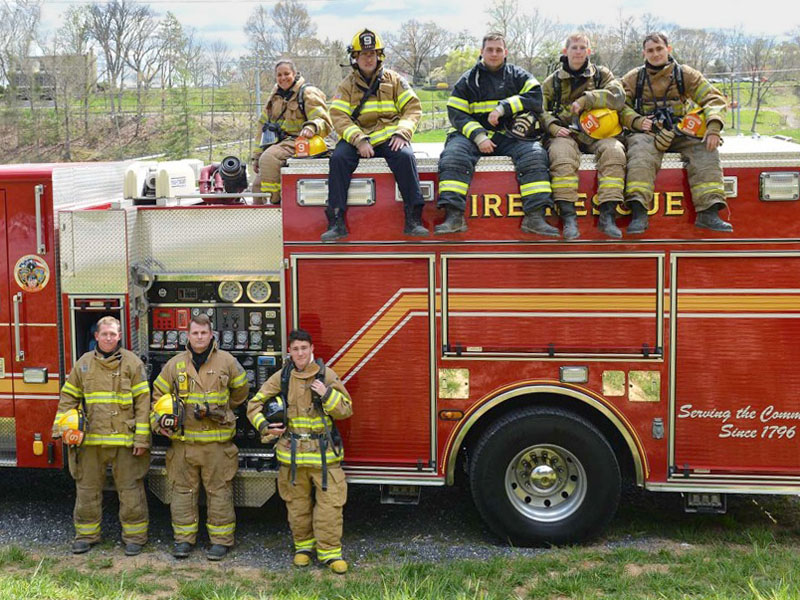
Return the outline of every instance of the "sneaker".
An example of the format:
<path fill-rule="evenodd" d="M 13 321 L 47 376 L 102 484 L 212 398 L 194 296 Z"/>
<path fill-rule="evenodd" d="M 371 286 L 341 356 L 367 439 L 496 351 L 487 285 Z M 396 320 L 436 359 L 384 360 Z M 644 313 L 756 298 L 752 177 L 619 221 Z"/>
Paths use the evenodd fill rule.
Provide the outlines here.
<path fill-rule="evenodd" d="M 124 548 L 124 552 L 126 556 L 135 556 L 140 554 L 142 550 L 143 546 L 141 544 L 133 543 L 127 543 Z"/>
<path fill-rule="evenodd" d="M 172 554 L 175 558 L 184 558 L 188 557 L 193 548 L 193 545 L 187 542 L 176 542 L 173 547 Z"/>
<path fill-rule="evenodd" d="M 228 551 L 228 547 L 220 544 L 212 544 L 206 553 L 207 559 L 211 561 L 218 561 L 223 559 L 226 555 Z"/>

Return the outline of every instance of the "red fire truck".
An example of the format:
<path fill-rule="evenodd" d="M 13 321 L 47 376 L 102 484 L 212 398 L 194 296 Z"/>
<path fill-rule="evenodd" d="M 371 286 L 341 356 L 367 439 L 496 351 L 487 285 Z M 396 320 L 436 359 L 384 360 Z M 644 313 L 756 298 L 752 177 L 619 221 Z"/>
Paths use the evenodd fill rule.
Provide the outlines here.
<path fill-rule="evenodd" d="M 299 325 L 313 334 L 317 353 L 338 373 L 354 398 L 354 416 L 341 424 L 349 482 L 380 485 L 385 501 L 417 501 L 421 487 L 465 483 L 481 515 L 495 532 L 516 544 L 565 543 L 596 535 L 615 513 L 625 478 L 648 490 L 684 493 L 689 510 L 723 510 L 725 493 L 798 494 L 800 478 L 800 145 L 772 138 L 727 138 L 722 153 L 733 234 L 696 229 L 685 172 L 679 156 L 667 155 L 656 184 L 656 202 L 646 234 L 612 241 L 597 232 L 593 199 L 598 184 L 592 156 L 583 157 L 579 187 L 585 198 L 578 240 L 543 239 L 520 232 L 521 206 L 513 165 L 505 158 L 482 158 L 469 192 L 467 233 L 414 239 L 402 236 L 403 207 L 394 180 L 383 159 L 362 160 L 350 190 L 347 240 L 324 245 L 327 161 L 293 159 L 282 175 L 282 206 L 217 205 L 168 190 L 180 177 L 162 173 L 165 189 L 146 205 L 122 197 L 123 164 L 0 167 L 0 233 L 6 254 L 0 269 L 0 465 L 61 468 L 62 443 L 49 437 L 61 382 L 76 358 L 90 348 L 93 324 L 106 313 L 122 319 L 126 345 L 145 359 L 153 374 L 185 341 L 190 315 L 201 311 L 211 315 L 219 346 L 232 352 L 244 366 L 254 389 L 282 364 L 287 330 Z M 237 504 L 259 506 L 275 491 L 275 458 L 242 416 L 236 436 L 241 455 L 235 490 Z M 427 202 L 422 218 L 429 229 L 443 217 L 435 207 L 437 149 L 420 146 L 419 171 Z M 164 445 L 156 439 L 150 485 L 156 495 L 168 502 L 163 463 Z"/>

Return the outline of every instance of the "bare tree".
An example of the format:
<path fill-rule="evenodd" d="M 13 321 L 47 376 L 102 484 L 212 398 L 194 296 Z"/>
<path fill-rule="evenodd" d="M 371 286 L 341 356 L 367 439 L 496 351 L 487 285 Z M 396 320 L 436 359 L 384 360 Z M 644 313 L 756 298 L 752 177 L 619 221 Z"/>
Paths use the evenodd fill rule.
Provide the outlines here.
<path fill-rule="evenodd" d="M 25 59 L 29 56 L 32 45 L 35 41 L 41 17 L 41 0 L 2 0 L 0 7 L 0 76 L 14 90 L 16 81 L 14 71 L 24 68 Z"/>
<path fill-rule="evenodd" d="M 778 79 L 784 76 L 783 69 L 787 55 L 784 47 L 779 47 L 775 40 L 771 38 L 754 37 L 749 38 L 745 46 L 743 65 L 751 81 L 751 93 L 749 103 L 755 100 L 755 110 L 750 130 L 753 134 L 756 129 L 759 112 L 767 94 L 772 88 Z"/>
<path fill-rule="evenodd" d="M 133 24 L 135 31 L 125 58 L 128 65 L 134 72 L 136 76 L 136 87 L 137 111 L 135 137 L 139 135 L 144 112 L 145 97 L 159 71 L 163 46 L 157 36 L 157 26 L 154 14 L 152 12 L 148 14 L 142 14 L 140 19 Z"/>
<path fill-rule="evenodd" d="M 244 30 L 248 38 L 247 46 L 250 54 L 256 62 L 262 65 L 272 63 L 279 52 L 278 48 L 280 44 L 270 11 L 262 5 L 258 5 L 247 19 Z"/>
<path fill-rule="evenodd" d="M 517 0 L 494 0 L 493 4 L 486 10 L 488 20 L 489 30 L 501 33 L 505 36 L 511 47 L 516 46 L 515 41 L 512 37 L 512 32 L 514 24 L 518 19 L 519 15 L 519 8 Z"/>
<path fill-rule="evenodd" d="M 515 62 L 530 72 L 537 70 L 545 70 L 548 63 L 553 61 L 563 46 L 563 40 L 567 34 L 564 27 L 542 14 L 538 7 L 531 12 L 519 14 L 517 19 L 511 24 L 511 37 L 513 44 L 508 52 L 513 52 L 513 57 Z"/>
<path fill-rule="evenodd" d="M 702 29 L 677 29 L 672 34 L 670 39 L 671 45 L 675 48 L 674 55 L 679 62 L 687 64 L 703 72 L 707 71 L 716 57 L 720 37 L 713 33 Z"/>
<path fill-rule="evenodd" d="M 424 82 L 425 76 L 429 70 L 431 61 L 447 51 L 451 43 L 451 34 L 431 21 L 423 23 L 413 19 L 402 23 L 398 34 L 386 36 L 387 47 L 391 52 L 390 57 L 401 69 L 410 72 L 414 84 L 420 84 Z"/>
<path fill-rule="evenodd" d="M 270 13 L 277 30 L 278 38 L 282 43 L 276 48 L 281 54 L 297 55 L 302 47 L 304 40 L 316 37 L 316 26 L 313 22 L 304 4 L 297 0 L 280 0 Z"/>

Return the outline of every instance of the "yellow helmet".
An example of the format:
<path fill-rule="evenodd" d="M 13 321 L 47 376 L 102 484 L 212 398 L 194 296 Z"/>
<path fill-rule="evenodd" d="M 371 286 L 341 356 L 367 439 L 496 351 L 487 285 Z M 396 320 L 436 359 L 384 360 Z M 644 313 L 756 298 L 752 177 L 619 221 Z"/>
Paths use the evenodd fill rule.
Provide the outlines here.
<path fill-rule="evenodd" d="M 677 126 L 677 128 L 681 133 L 692 137 L 703 138 L 706 132 L 706 118 L 702 107 L 697 107 L 685 115 L 680 121 Z"/>
<path fill-rule="evenodd" d="M 382 40 L 378 34 L 366 28 L 355 34 L 348 49 L 349 53 L 359 52 L 363 50 L 377 50 L 379 53 L 383 51 L 384 47 Z"/>
<path fill-rule="evenodd" d="M 313 157 L 323 155 L 328 152 L 328 148 L 326 142 L 322 137 L 318 135 L 313 135 L 309 140 L 309 156 Z"/>
<path fill-rule="evenodd" d="M 617 112 L 607 108 L 600 108 L 582 112 L 580 116 L 580 124 L 582 129 L 586 134 L 595 139 L 602 139 L 615 136 L 620 134 L 622 130 Z"/>
<path fill-rule="evenodd" d="M 78 446 L 82 444 L 84 440 L 87 427 L 87 423 L 84 413 L 77 409 L 71 409 L 64 413 L 57 423 L 61 430 L 63 442 L 67 445 L 74 446 Z"/>
<path fill-rule="evenodd" d="M 183 402 L 172 393 L 162 395 L 152 408 L 156 420 L 160 428 L 171 431 L 177 431 L 182 425 L 184 414 Z"/>

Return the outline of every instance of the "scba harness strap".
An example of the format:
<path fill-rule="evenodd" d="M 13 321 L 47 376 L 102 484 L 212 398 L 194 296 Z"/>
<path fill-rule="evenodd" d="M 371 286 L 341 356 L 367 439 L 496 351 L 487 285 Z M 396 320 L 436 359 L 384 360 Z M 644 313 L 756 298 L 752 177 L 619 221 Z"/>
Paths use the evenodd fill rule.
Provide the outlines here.
<path fill-rule="evenodd" d="M 318 439 L 319 444 L 322 473 L 322 490 L 327 492 L 327 451 L 329 446 L 337 457 L 341 455 L 341 437 L 335 423 L 329 428 L 325 418 L 326 414 L 322 406 L 322 398 L 312 390 L 312 401 L 315 407 L 322 417 L 324 433 L 318 433 L 300 434 L 292 432 L 288 433 L 290 441 L 291 459 L 290 468 L 292 485 L 295 485 L 297 465 L 296 466 L 297 444 L 298 440 Z M 281 372 L 281 394 L 286 404 L 284 421 L 288 420 L 288 411 L 289 385 L 291 373 L 295 366 L 292 360 L 288 359 Z M 324 384 L 325 380 L 325 365 L 321 359 L 316 359 L 315 363 L 320 367 L 314 378 Z"/>

